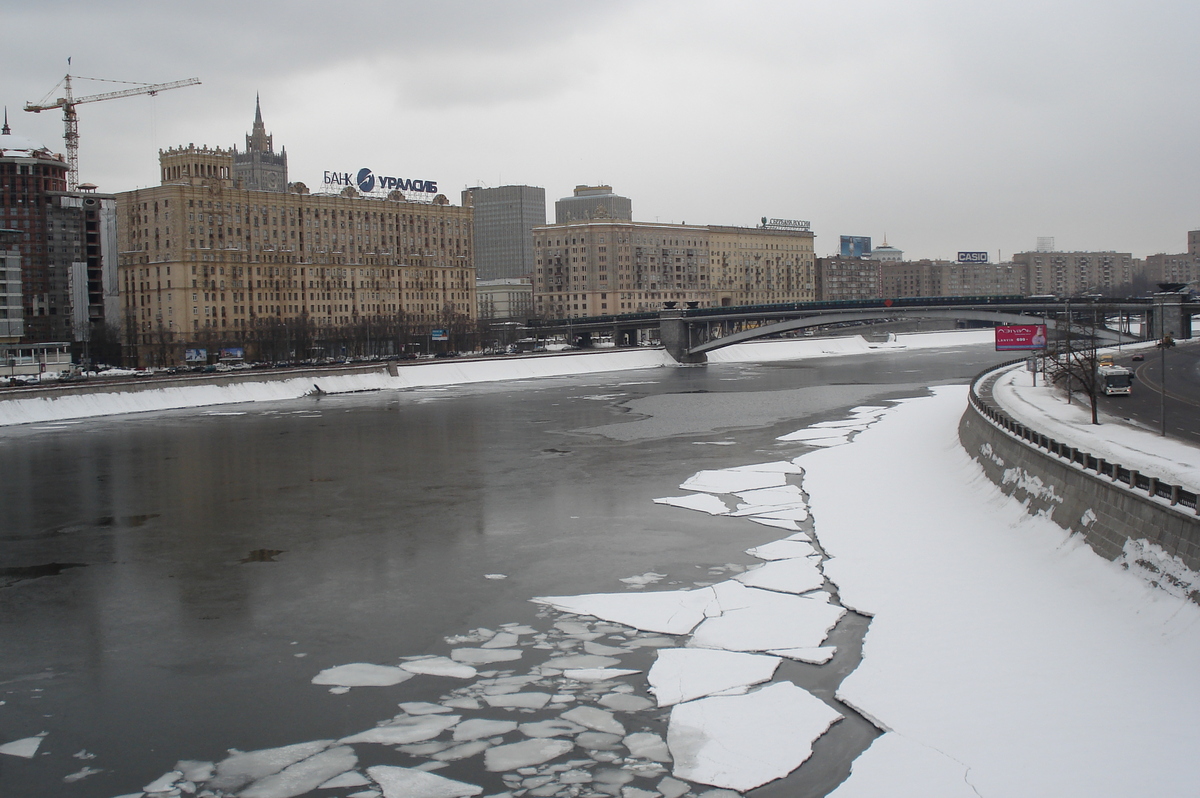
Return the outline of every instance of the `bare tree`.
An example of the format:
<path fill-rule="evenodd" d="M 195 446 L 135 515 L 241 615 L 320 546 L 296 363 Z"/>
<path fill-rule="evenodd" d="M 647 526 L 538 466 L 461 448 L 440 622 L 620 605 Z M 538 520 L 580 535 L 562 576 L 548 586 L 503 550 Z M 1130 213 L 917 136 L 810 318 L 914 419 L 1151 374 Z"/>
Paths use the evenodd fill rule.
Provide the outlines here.
<path fill-rule="evenodd" d="M 1066 390 L 1068 403 L 1075 389 L 1087 396 L 1090 407 L 1092 424 L 1098 424 L 1098 398 L 1101 382 L 1099 375 L 1099 358 L 1097 352 L 1097 330 L 1105 311 L 1103 307 L 1092 304 L 1081 310 L 1072 310 L 1069 305 L 1056 330 L 1056 356 L 1048 360 L 1048 372 L 1051 379 Z"/>

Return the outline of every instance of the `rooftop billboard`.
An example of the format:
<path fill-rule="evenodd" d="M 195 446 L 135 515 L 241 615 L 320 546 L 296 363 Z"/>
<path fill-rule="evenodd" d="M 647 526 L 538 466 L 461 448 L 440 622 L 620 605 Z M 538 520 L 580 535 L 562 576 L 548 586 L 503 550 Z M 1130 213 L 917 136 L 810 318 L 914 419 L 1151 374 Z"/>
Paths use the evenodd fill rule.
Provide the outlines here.
<path fill-rule="evenodd" d="M 872 251 L 871 237 L 867 236 L 850 236 L 842 235 L 840 238 L 840 255 L 843 257 L 869 257 Z"/>

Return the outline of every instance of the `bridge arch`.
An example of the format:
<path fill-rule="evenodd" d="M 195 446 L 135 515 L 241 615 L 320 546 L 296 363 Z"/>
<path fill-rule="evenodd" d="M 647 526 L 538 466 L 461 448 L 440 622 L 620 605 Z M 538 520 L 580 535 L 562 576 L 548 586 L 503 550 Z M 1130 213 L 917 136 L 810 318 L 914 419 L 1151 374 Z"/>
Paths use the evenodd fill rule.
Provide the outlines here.
<path fill-rule="evenodd" d="M 688 359 L 701 358 L 707 352 L 751 340 L 768 337 L 791 331 L 846 322 L 904 318 L 938 318 L 971 321 L 981 321 L 991 324 L 1047 324 L 1049 329 L 1057 329 L 1058 325 L 1053 318 L 995 310 L 980 310 L 969 308 L 882 308 L 877 309 L 823 313 L 785 320 L 711 339 L 685 349 Z M 1137 341 L 1136 337 L 1110 330 L 1101 326 L 1096 331 L 1097 337 L 1109 343 Z M 693 325 L 702 319 L 694 319 Z"/>

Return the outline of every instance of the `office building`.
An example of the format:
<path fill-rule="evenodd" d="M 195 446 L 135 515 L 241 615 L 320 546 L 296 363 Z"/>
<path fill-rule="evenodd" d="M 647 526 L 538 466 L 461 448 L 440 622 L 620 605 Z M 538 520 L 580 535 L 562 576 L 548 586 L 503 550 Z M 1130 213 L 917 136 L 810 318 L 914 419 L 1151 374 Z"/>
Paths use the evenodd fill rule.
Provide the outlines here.
<path fill-rule="evenodd" d="M 532 228 L 546 223 L 545 189 L 522 185 L 491 188 L 472 187 L 462 191 L 462 205 L 471 207 L 473 212 L 475 270 L 477 279 L 482 281 L 529 278 L 533 275 L 535 261 Z"/>

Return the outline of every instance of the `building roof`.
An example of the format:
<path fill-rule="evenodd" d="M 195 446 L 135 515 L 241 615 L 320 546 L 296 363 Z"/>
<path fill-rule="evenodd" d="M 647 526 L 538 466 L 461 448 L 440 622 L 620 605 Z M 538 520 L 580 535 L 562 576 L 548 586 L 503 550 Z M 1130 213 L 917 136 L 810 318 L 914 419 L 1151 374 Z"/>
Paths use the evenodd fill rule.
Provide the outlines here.
<path fill-rule="evenodd" d="M 61 160 L 61 156 L 55 155 L 45 145 L 23 136 L 12 134 L 7 117 L 7 110 L 5 110 L 3 125 L 0 129 L 0 156 L 23 157 L 46 157 L 56 160 Z"/>

